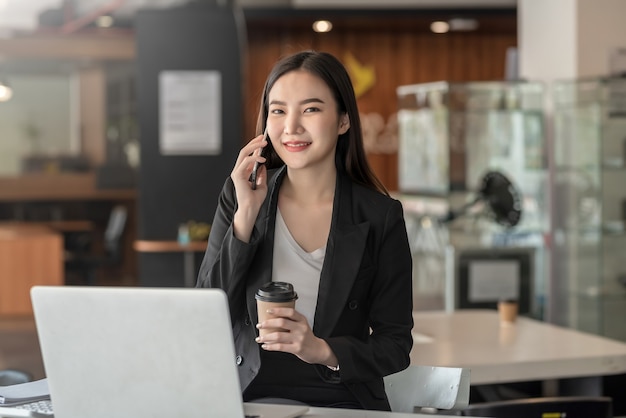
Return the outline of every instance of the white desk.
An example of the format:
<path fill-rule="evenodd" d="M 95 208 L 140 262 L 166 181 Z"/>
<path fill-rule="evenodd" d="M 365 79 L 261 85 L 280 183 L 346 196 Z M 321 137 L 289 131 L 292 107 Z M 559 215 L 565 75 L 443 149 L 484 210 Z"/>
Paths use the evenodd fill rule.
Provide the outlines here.
<path fill-rule="evenodd" d="M 356 410 L 329 408 L 321 408 L 315 407 L 308 410 L 310 411 L 301 417 L 304 418 L 330 418 L 328 417 L 337 418 L 433 418 L 434 414 L 410 413 L 396 413 L 380 411 Z M 439 413 L 437 416 L 441 416 Z"/>
<path fill-rule="evenodd" d="M 586 377 L 594 377 L 626 373 L 626 343 L 577 331 L 522 317 L 513 325 L 501 327 L 496 310 L 462 310 L 451 312 L 414 312 L 414 345 L 411 354 L 411 364 L 471 368 L 471 381 L 473 385 Z"/>

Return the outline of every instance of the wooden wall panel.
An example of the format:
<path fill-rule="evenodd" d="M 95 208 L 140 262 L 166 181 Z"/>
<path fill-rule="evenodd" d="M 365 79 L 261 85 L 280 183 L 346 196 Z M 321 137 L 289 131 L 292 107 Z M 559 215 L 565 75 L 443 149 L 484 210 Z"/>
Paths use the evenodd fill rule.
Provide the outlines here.
<path fill-rule="evenodd" d="M 505 58 L 507 48 L 516 45 L 516 29 L 514 25 L 508 30 L 499 30 L 492 32 L 434 34 L 424 31 L 412 30 L 405 25 L 399 28 L 390 25 L 386 28 L 378 25 L 373 29 L 338 29 L 326 34 L 316 34 L 308 27 L 248 24 L 247 89 L 245 93 L 245 125 L 243 143 L 254 136 L 260 96 L 265 79 L 274 62 L 282 56 L 304 49 L 313 49 L 332 53 L 345 62 L 346 54 L 351 53 L 362 65 L 374 65 L 377 83 L 357 100 L 362 114 L 379 113 L 386 122 L 397 110 L 396 86 L 444 80 L 456 82 L 502 80 L 505 72 Z M 374 170 L 389 190 L 397 190 L 397 155 L 369 152 L 368 157 Z"/>
<path fill-rule="evenodd" d="M 106 150 L 107 142 L 105 137 L 105 133 L 107 129 L 104 115 L 106 115 L 106 86 L 105 72 L 103 67 L 94 67 L 79 70 L 80 124 L 80 149 L 82 154 L 88 158 L 92 166 L 98 166 L 103 164 L 107 160 Z"/>
<path fill-rule="evenodd" d="M 63 239 L 61 235 L 46 227 L 23 224 L 0 224 L 0 316 L 32 315 L 32 309 L 30 297 L 30 287 L 37 285 L 62 285 L 64 281 L 63 250 Z"/>

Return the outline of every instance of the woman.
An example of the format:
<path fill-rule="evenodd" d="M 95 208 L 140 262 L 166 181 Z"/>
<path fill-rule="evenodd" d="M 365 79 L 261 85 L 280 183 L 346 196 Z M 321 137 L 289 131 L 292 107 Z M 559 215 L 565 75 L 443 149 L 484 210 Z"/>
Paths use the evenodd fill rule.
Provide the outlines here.
<path fill-rule="evenodd" d="M 344 66 L 331 54 L 306 51 L 284 58 L 275 65 L 265 84 L 257 125 L 259 135 L 243 147 L 220 195 L 207 250 L 199 272 L 198 287 L 219 287 L 228 295 L 244 401 L 266 398 L 284 398 L 318 406 L 389 410 L 382 377 L 408 367 L 412 341 L 412 264 L 401 204 L 390 197 L 366 162 L 358 110 L 352 85 Z M 298 293 L 296 308 L 274 309 L 271 313 L 278 317 L 257 324 L 255 290 L 270 281 L 291 282 Z M 258 329 L 275 327 L 286 330 L 259 337 Z M 254 187 L 249 183 L 255 162 L 261 163 Z"/>

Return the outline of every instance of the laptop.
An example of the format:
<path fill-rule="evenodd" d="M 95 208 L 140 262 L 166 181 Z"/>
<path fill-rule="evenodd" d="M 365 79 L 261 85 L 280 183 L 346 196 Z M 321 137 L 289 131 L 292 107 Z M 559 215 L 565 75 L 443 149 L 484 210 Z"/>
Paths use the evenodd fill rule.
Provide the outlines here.
<path fill-rule="evenodd" d="M 227 299 L 225 293 L 219 289 L 35 286 L 30 290 L 34 313 L 55 418 L 125 418 L 196 417 L 243 418 L 249 416 L 264 418 L 294 418 L 307 413 L 307 406 L 243 403 L 239 381 Z"/>

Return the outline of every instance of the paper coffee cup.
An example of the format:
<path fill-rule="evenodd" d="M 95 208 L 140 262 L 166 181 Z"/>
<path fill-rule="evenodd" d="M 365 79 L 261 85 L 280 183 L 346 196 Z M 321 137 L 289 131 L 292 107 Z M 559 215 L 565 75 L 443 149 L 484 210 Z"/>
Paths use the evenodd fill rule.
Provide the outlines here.
<path fill-rule="evenodd" d="M 276 316 L 267 312 L 269 308 L 284 307 L 295 308 L 295 303 L 298 297 L 294 289 L 292 284 L 284 282 L 269 282 L 258 289 L 255 295 L 257 303 L 257 310 L 259 323 Z M 265 328 L 258 331 L 260 336 L 273 332 L 286 330 L 279 328 Z"/>
<path fill-rule="evenodd" d="M 515 322 L 517 318 L 518 312 L 518 305 L 517 301 L 513 300 L 503 300 L 498 302 L 498 310 L 501 324 L 511 324 Z"/>

